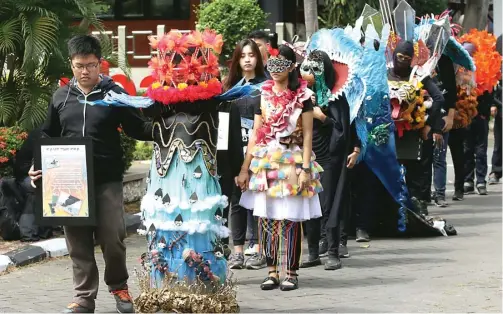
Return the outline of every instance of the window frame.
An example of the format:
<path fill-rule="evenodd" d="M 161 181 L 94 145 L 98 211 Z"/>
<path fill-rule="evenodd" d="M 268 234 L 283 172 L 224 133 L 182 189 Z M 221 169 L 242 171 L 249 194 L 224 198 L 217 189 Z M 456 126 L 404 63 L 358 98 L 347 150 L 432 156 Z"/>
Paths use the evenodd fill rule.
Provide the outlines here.
<path fill-rule="evenodd" d="M 175 14 L 172 16 L 155 16 L 152 11 L 152 0 L 139 0 L 142 5 L 142 11 L 141 15 L 137 16 L 124 16 L 123 9 L 123 0 L 114 0 L 113 4 L 109 4 L 112 8 L 112 14 L 106 14 L 96 16 L 103 21 L 125 20 L 123 21 L 134 20 L 181 20 L 179 21 L 188 20 L 191 18 L 190 6 L 191 0 L 174 0 L 173 7 L 177 10 L 182 7 L 184 1 L 189 4 L 189 9 L 188 16 L 180 16 L 180 14 Z"/>

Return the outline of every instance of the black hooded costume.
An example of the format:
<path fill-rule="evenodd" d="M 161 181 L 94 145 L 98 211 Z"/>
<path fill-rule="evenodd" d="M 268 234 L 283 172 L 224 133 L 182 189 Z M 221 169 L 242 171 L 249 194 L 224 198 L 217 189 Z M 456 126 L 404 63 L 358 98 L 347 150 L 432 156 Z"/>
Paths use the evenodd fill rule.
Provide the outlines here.
<path fill-rule="evenodd" d="M 350 108 L 345 96 L 341 96 L 337 99 L 319 99 L 321 95 L 326 97 L 326 91 L 317 90 L 321 88 L 332 90 L 335 82 L 335 72 L 329 57 L 324 51 L 313 51 L 302 66 L 303 75 L 323 75 L 325 85 L 317 83 L 312 87 L 317 96 L 316 102 L 326 116 L 324 121 L 313 119 L 313 150 L 317 160 L 324 170 L 321 176 L 321 183 L 324 191 L 320 195 L 320 200 L 323 216 L 318 219 L 313 219 L 306 222 L 309 251 L 309 259 L 303 262 L 302 267 L 309 267 L 321 264 L 319 257 L 319 241 L 326 241 L 328 248 L 329 260 L 326 265 L 326 269 L 335 269 L 340 268 L 339 253 L 341 219 L 349 209 L 348 178 L 347 158 L 354 146 L 360 147 L 360 142 L 357 136 L 354 124 L 350 124 Z M 311 69 L 316 67 L 316 61 L 318 61 L 318 67 L 323 66 L 323 74 L 319 74 L 321 70 Z M 313 61 L 314 65 L 308 62 Z"/>

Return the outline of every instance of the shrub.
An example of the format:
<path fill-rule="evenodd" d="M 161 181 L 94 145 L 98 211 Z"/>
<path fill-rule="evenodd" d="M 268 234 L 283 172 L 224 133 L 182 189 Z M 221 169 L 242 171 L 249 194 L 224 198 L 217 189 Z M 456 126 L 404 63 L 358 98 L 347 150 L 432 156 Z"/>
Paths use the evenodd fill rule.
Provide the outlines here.
<path fill-rule="evenodd" d="M 119 129 L 120 134 L 121 146 L 123 150 L 123 155 L 122 159 L 124 167 L 123 173 L 124 173 L 130 168 L 133 161 L 133 155 L 135 150 L 136 144 L 136 140 L 131 138 L 125 134 L 122 130 L 123 129 Z"/>
<path fill-rule="evenodd" d="M 146 160 L 150 160 L 152 157 L 153 147 L 151 143 L 149 142 L 143 142 L 139 141 L 136 143 L 136 147 L 133 153 L 133 160 L 139 161 Z"/>
<path fill-rule="evenodd" d="M 267 16 L 269 15 L 262 11 L 256 0 L 214 0 L 214 1 L 203 3 L 195 11 L 198 20 L 197 29 L 202 30 L 208 28 L 213 29 L 223 36 L 224 44 L 221 61 L 229 59 L 237 43 L 242 39 L 247 37 L 249 33 L 255 30 L 261 29 L 267 26 Z"/>
<path fill-rule="evenodd" d="M 28 134 L 18 127 L 16 126 L 14 127 L 0 127 L 0 177 L 7 177 L 13 175 L 13 164 L 14 158 L 17 152 L 21 147 Z"/>

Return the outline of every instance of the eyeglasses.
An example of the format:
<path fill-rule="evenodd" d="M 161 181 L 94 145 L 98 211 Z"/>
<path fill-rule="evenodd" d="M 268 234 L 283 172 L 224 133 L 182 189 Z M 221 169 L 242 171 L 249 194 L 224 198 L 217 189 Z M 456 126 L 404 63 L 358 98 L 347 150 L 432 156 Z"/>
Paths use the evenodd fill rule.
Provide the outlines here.
<path fill-rule="evenodd" d="M 72 64 L 72 67 L 77 70 L 79 71 L 83 71 L 85 68 L 88 71 L 90 71 L 94 70 L 98 67 L 99 63 L 91 63 L 89 64 L 84 64 L 86 65 L 80 64 L 75 64 L 77 65 Z"/>

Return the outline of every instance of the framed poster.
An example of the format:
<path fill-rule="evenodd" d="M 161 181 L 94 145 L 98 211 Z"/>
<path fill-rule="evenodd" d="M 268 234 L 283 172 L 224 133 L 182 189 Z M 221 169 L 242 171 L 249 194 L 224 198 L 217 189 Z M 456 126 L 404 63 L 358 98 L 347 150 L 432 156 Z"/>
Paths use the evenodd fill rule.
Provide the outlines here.
<path fill-rule="evenodd" d="M 42 178 L 35 182 L 36 187 L 37 201 L 35 208 L 35 216 L 38 224 L 53 226 L 94 226 L 96 222 L 96 215 L 94 199 L 93 156 L 91 138 L 43 138 L 39 140 L 34 153 L 36 170 L 42 170 Z"/>

